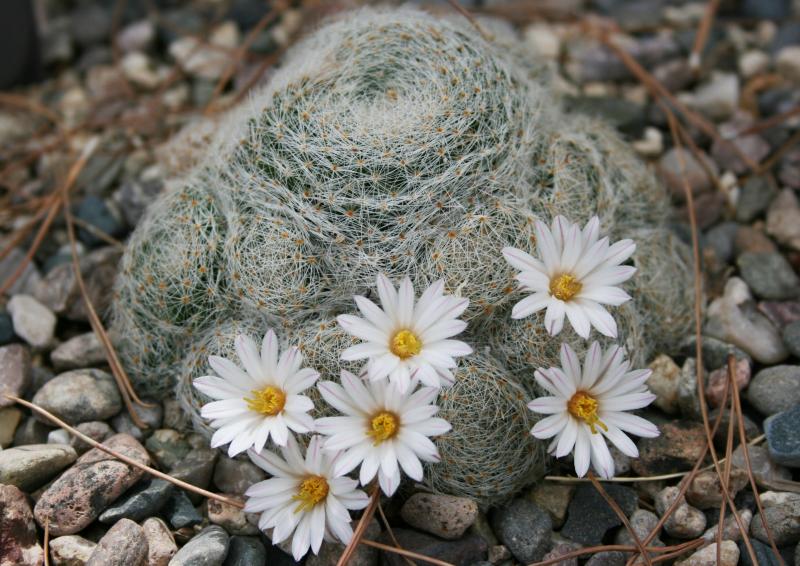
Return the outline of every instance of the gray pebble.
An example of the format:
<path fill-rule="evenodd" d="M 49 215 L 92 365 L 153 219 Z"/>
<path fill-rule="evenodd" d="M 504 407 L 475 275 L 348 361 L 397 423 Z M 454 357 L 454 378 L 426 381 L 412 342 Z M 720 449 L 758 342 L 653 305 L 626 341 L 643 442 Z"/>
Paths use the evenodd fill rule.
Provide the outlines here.
<path fill-rule="evenodd" d="M 779 252 L 767 253 L 761 253 L 745 252 L 738 257 L 737 262 L 742 277 L 755 294 L 761 298 L 772 300 L 785 300 L 795 298 L 800 292 L 800 280 L 794 272 L 787 260 Z"/>
<path fill-rule="evenodd" d="M 173 484 L 160 478 L 149 478 L 141 481 L 134 486 L 119 499 L 106 509 L 99 517 L 99 521 L 106 524 L 111 524 L 123 518 L 132 520 L 137 522 L 157 513 L 167 502 L 175 489 Z"/>
<path fill-rule="evenodd" d="M 94 332 L 90 332 L 73 337 L 61 344 L 51 352 L 51 360 L 54 366 L 57 371 L 63 371 L 78 368 L 83 368 L 96 366 L 106 362 L 106 357 L 105 350 L 97 336 Z"/>
<path fill-rule="evenodd" d="M 778 547 L 797 543 L 800 539 L 800 494 L 785 492 L 765 492 L 760 496 L 764 509 L 764 517 Z M 757 539 L 768 544 L 769 538 L 761 520 L 757 518 L 751 522 L 750 533 Z"/>
<path fill-rule="evenodd" d="M 796 358 L 800 358 L 800 321 L 795 321 L 786 326 L 783 331 L 783 341 L 788 351 Z"/>
<path fill-rule="evenodd" d="M 220 526 L 209 526 L 203 530 L 178 551 L 169 563 L 170 566 L 222 566 L 228 552 L 229 536 Z"/>
<path fill-rule="evenodd" d="M 790 409 L 773 415 L 767 418 L 764 423 L 764 428 L 767 439 L 768 450 L 772 460 L 778 464 L 794 468 L 800 468 L 800 403 Z"/>
<path fill-rule="evenodd" d="M 44 484 L 77 459 L 77 454 L 71 446 L 51 444 L 37 444 L 17 447 L 0 451 L 0 484 L 8 484 L 13 485 L 27 492 L 31 492 Z"/>
<path fill-rule="evenodd" d="M 516 499 L 510 503 L 494 510 L 491 516 L 492 526 L 498 538 L 511 552 L 518 561 L 526 564 L 542 560 L 543 556 L 552 548 L 552 522 L 548 513 L 540 507 L 532 502 L 524 499 Z"/>
<path fill-rule="evenodd" d="M 165 516 L 174 529 L 179 529 L 185 527 L 197 525 L 203 521 L 203 517 L 197 511 L 185 492 L 181 491 L 175 491 L 170 499 L 164 507 L 163 512 Z"/>
<path fill-rule="evenodd" d="M 35 349 L 45 349 L 53 342 L 56 324 L 56 317 L 51 310 L 33 297 L 29 295 L 18 294 L 13 296 L 6 306 L 9 314 L 11 315 L 15 334 L 19 336 Z"/>
<path fill-rule="evenodd" d="M 160 519 L 156 517 L 150 517 L 142 523 L 142 528 L 145 536 L 148 542 L 148 566 L 166 566 L 178 550 L 173 536 L 168 526 Z"/>
<path fill-rule="evenodd" d="M 747 390 L 747 400 L 762 414 L 766 416 L 772 415 L 789 409 L 800 402 L 800 366 L 788 365 L 779 365 L 761 370 L 754 376 Z"/>
<path fill-rule="evenodd" d="M 60 374 L 45 384 L 35 395 L 32 402 L 48 410 L 69 424 L 75 425 L 82 422 L 105 420 L 117 414 L 122 408 L 122 401 L 114 378 L 107 372 L 96 369 L 81 369 Z M 46 418 L 41 417 L 44 423 Z"/>
<path fill-rule="evenodd" d="M 28 348 L 20 344 L 13 344 L 0 347 L 0 408 L 13 405 L 15 403 L 3 395 L 7 394 L 23 397 L 31 384 L 32 378 L 30 354 Z"/>
<path fill-rule="evenodd" d="M 736 209 L 736 221 L 743 223 L 749 223 L 767 210 L 772 199 L 778 193 L 773 184 L 765 176 L 751 176 L 742 185 Z"/>
<path fill-rule="evenodd" d="M 114 524 L 100 540 L 88 560 L 85 566 L 143 566 L 147 565 L 148 549 L 148 542 L 141 527 L 133 521 L 123 518 Z"/>
<path fill-rule="evenodd" d="M 266 549 L 263 543 L 256 537 L 232 536 L 230 539 L 228 553 L 223 566 L 265 566 L 267 558 Z M 355 564 L 352 560 L 350 564 Z"/>
<path fill-rule="evenodd" d="M 560 534 L 568 539 L 588 546 L 600 544 L 608 531 L 622 524 L 615 512 L 595 488 L 588 484 L 582 484 L 576 490 L 568 509 L 567 519 Z M 607 492 L 618 504 L 626 516 L 630 516 L 636 508 L 637 496 L 635 491 L 625 486 L 609 484 L 605 486 Z"/>
<path fill-rule="evenodd" d="M 473 523 L 477 517 L 478 511 L 477 503 L 469 498 L 438 494 L 415 493 L 406 501 L 401 509 L 401 515 L 404 521 L 413 527 L 448 540 L 459 539 Z"/>
<path fill-rule="evenodd" d="M 213 479 L 215 485 L 222 493 L 243 494 L 251 486 L 267 478 L 266 473 L 257 466 L 248 460 L 238 458 L 234 459 L 230 458 L 225 455 L 220 455 L 215 467 Z"/>

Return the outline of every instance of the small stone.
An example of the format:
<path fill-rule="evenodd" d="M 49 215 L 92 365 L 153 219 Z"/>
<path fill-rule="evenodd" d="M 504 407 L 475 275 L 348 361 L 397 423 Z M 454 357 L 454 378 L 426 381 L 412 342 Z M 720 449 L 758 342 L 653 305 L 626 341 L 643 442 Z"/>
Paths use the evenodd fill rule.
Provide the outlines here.
<path fill-rule="evenodd" d="M 84 566 L 88 561 L 96 546 L 96 543 L 77 535 L 66 535 L 51 539 L 49 545 L 50 557 L 54 566 Z"/>
<path fill-rule="evenodd" d="M 569 506 L 567 520 L 560 533 L 564 537 L 587 546 L 600 544 L 608 531 L 622 524 L 618 516 L 601 495 L 592 485 L 582 484 L 577 488 L 574 496 Z M 634 490 L 625 486 L 607 483 L 604 487 L 609 496 L 616 501 L 626 516 L 631 516 L 636 508 L 638 498 Z"/>
<path fill-rule="evenodd" d="M 774 364 L 784 360 L 788 355 L 778 331 L 766 317 L 755 309 L 747 285 L 738 277 L 731 277 L 726 284 L 723 296 L 712 301 L 707 310 L 707 320 L 704 332 L 710 336 L 737 346 L 746 352 L 759 362 L 766 364 Z"/>
<path fill-rule="evenodd" d="M 736 360 L 742 359 L 746 359 L 752 363 L 751 356 L 739 348 L 733 345 L 709 336 L 702 336 L 702 355 L 704 367 L 713 370 L 726 366 L 729 355 L 733 354 Z M 695 356 L 696 337 L 692 336 L 682 345 L 682 353 L 687 356 Z"/>
<path fill-rule="evenodd" d="M 706 154 L 701 153 L 702 164 L 691 151 L 680 148 L 673 148 L 666 152 L 659 161 L 657 169 L 661 178 L 670 190 L 673 197 L 679 202 L 685 202 L 684 175 L 694 195 L 710 191 L 714 186 L 713 177 L 709 176 L 707 169 L 715 176 L 719 173 L 716 165 Z"/>
<path fill-rule="evenodd" d="M 757 373 L 751 382 L 747 392 L 747 399 L 762 415 L 769 416 L 787 410 L 800 403 L 800 366 L 786 365 L 780 365 L 763 369 Z"/>
<path fill-rule="evenodd" d="M 74 449 L 67 445 L 44 444 L 17 447 L 0 451 L 0 484 L 7 484 L 15 486 L 26 492 L 30 492 L 40 487 L 77 459 L 77 455 Z"/>
<path fill-rule="evenodd" d="M 552 522 L 548 513 L 533 502 L 523 499 L 515 499 L 510 503 L 494 510 L 491 516 L 491 521 L 494 531 L 498 538 L 511 552 L 518 561 L 524 564 L 540 561 L 552 546 Z"/>
<path fill-rule="evenodd" d="M 795 321 L 786 326 L 783 331 L 783 341 L 790 353 L 795 357 L 800 358 L 800 321 Z"/>
<path fill-rule="evenodd" d="M 735 245 L 740 228 L 739 224 L 732 222 L 722 222 L 709 230 L 705 235 L 705 241 L 703 245 L 703 252 L 707 254 L 707 250 L 713 251 L 715 259 L 721 264 L 728 264 L 734 255 Z"/>
<path fill-rule="evenodd" d="M 526 45 L 531 46 L 536 53 L 545 58 L 554 60 L 558 58 L 561 50 L 561 39 L 556 31 L 550 25 L 542 23 L 535 23 L 528 26 L 525 30 L 523 35 L 523 39 Z"/>
<path fill-rule="evenodd" d="M 214 525 L 205 528 L 197 535 L 189 540 L 174 556 L 170 562 L 170 566 L 222 566 L 228 551 L 229 536 L 221 527 Z"/>
<path fill-rule="evenodd" d="M 778 248 L 775 244 L 763 231 L 760 227 L 744 225 L 746 226 L 740 226 L 736 233 L 734 244 L 735 250 L 737 255 L 746 253 L 757 254 L 767 254 L 776 253 Z"/>
<path fill-rule="evenodd" d="M 0 347 L 0 408 L 10 406 L 15 403 L 4 396 L 8 394 L 23 398 L 31 384 L 31 360 L 29 350 L 21 344 L 11 344 Z"/>
<path fill-rule="evenodd" d="M 641 156 L 650 158 L 660 156 L 664 149 L 663 135 L 659 129 L 647 126 L 644 130 L 643 136 L 639 139 L 632 142 L 633 149 Z"/>
<path fill-rule="evenodd" d="M 141 527 L 133 521 L 123 518 L 113 525 L 99 541 L 88 561 L 86 566 L 146 566 L 148 557 L 148 542 Z"/>
<path fill-rule="evenodd" d="M 800 205 L 794 191 L 788 188 L 783 190 L 772 200 L 767 213 L 767 232 L 775 238 L 778 242 L 795 250 L 800 250 Z"/>
<path fill-rule="evenodd" d="M 791 480 L 791 473 L 787 469 L 778 465 L 771 459 L 767 449 L 765 447 L 756 445 L 747 447 L 748 456 L 753 474 L 757 479 L 767 483 L 775 482 L 775 480 Z M 732 465 L 743 470 L 747 470 L 747 464 L 744 455 L 744 450 L 740 444 L 733 452 L 731 458 Z"/>
<path fill-rule="evenodd" d="M 697 392 L 697 364 L 695 358 L 689 357 L 684 362 L 679 379 L 678 388 L 678 406 L 683 417 L 695 420 L 701 419 L 701 410 Z"/>
<path fill-rule="evenodd" d="M 487 560 L 489 564 L 495 564 L 512 558 L 511 552 L 503 545 L 493 545 L 495 546 L 490 546 L 487 552 Z M 547 554 L 545 558 L 546 560 Z"/>
<path fill-rule="evenodd" d="M 70 432 L 65 429 L 61 428 L 60 429 L 56 429 L 49 432 L 47 438 L 47 444 L 64 445 L 69 445 L 71 440 Z"/>
<path fill-rule="evenodd" d="M 740 74 L 745 78 L 750 78 L 754 76 L 765 72 L 769 69 L 770 63 L 770 56 L 766 53 L 760 50 L 752 49 L 741 54 L 738 60 L 738 66 Z"/>
<path fill-rule="evenodd" d="M 135 485 L 120 498 L 105 510 L 99 517 L 100 523 L 111 524 L 123 518 L 138 521 L 155 514 L 162 508 L 171 497 L 174 487 L 171 483 L 159 478 L 146 478 Z"/>
<path fill-rule="evenodd" d="M 539 484 L 530 491 L 528 495 L 529 499 L 547 511 L 550 516 L 555 528 L 560 528 L 563 524 L 566 518 L 567 510 L 573 494 L 575 487 L 567 484 Z"/>
<path fill-rule="evenodd" d="M 197 511 L 184 491 L 175 491 L 170 499 L 164 507 L 163 512 L 165 516 L 174 529 L 178 529 L 193 526 L 199 524 L 203 521 L 203 517 Z"/>
<path fill-rule="evenodd" d="M 775 62 L 777 74 L 795 83 L 800 83 L 800 46 L 796 45 L 782 48 L 776 55 Z"/>
<path fill-rule="evenodd" d="M 345 549 L 343 544 L 331 541 L 323 541 L 322 545 L 318 554 L 308 553 L 305 562 L 305 566 L 335 566 Z M 348 564 L 352 566 L 378 566 L 379 554 L 377 549 L 363 545 L 358 545 Z M 364 538 L 377 541 L 381 535 L 381 529 L 377 520 L 373 518 L 368 525 L 365 532 Z M 257 562 L 229 562 L 233 548 L 231 548 L 225 566 L 250 566 L 250 564 L 260 564 Z M 255 540 L 248 537 L 232 537 L 248 541 Z"/>
<path fill-rule="evenodd" d="M 448 540 L 454 540 L 460 538 L 476 519 L 478 512 L 477 502 L 468 498 L 445 495 L 422 493 L 414 493 L 405 503 L 401 509 L 401 515 L 404 521 L 413 527 Z"/>
<path fill-rule="evenodd" d="M 432 536 L 408 529 L 396 528 L 394 534 L 400 546 L 407 550 L 459 566 L 465 566 L 472 563 L 485 555 L 488 549 L 486 542 L 481 538 L 475 535 L 468 535 L 457 541 L 444 541 Z M 393 553 L 381 552 L 381 558 L 380 565 L 385 566 L 406 566 L 405 558 Z M 385 544 L 394 544 L 386 532 L 380 536 L 379 541 Z"/>
<path fill-rule="evenodd" d="M 766 211 L 777 192 L 772 182 L 767 178 L 763 176 L 751 176 L 741 186 L 740 194 L 736 206 L 736 221 L 743 223 L 749 223 Z"/>
<path fill-rule="evenodd" d="M 46 444 L 48 435 L 50 428 L 31 416 L 26 418 L 24 423 L 18 427 L 14 435 L 14 446 L 19 447 L 32 444 Z"/>
<path fill-rule="evenodd" d="M 6 345 L 10 343 L 14 340 L 13 322 L 9 314 L 4 311 L 0 311 L 0 345 Z"/>
<path fill-rule="evenodd" d="M 0 409 L 0 449 L 9 447 L 13 442 L 15 433 L 18 426 L 23 417 L 23 413 L 15 407 L 4 407 Z"/>
<path fill-rule="evenodd" d="M 6 292 L 11 296 L 29 293 L 41 282 L 41 275 L 34 262 L 29 262 L 22 273 Z M 12 248 L 8 254 L 0 260 L 0 272 L 6 277 L 13 273 L 24 260 L 26 256 L 25 252 L 18 248 Z M 2 130 L 5 114 L 0 113 L 0 136 L 2 136 Z"/>
<path fill-rule="evenodd" d="M 720 423 L 714 436 L 714 441 L 719 450 L 724 450 L 727 443 L 728 430 L 730 425 L 731 412 L 728 405 L 725 407 L 712 409 L 709 413 L 709 421 L 714 424 L 720 417 Z M 746 437 L 750 439 L 757 437 L 761 434 L 761 427 L 751 418 L 746 413 L 742 415 L 744 428 Z M 738 443 L 738 429 L 737 421 L 734 419 L 734 444 Z"/>
<path fill-rule="evenodd" d="M 758 304 L 758 310 L 762 313 L 778 328 L 784 328 L 794 322 L 800 321 L 800 302 L 796 301 L 787 301 L 783 302 L 769 301 L 763 301 Z"/>
<path fill-rule="evenodd" d="M 209 486 L 213 475 L 214 468 L 219 452 L 218 450 L 205 448 L 196 448 L 190 452 L 173 467 L 170 470 L 170 475 L 196 486 L 204 489 Z"/>
<path fill-rule="evenodd" d="M 132 23 L 126 26 L 117 34 L 116 39 L 117 45 L 123 52 L 142 51 L 146 50 L 153 42 L 155 38 L 155 26 L 148 19 L 144 19 Z"/>
<path fill-rule="evenodd" d="M 794 468 L 800 468 L 800 403 L 790 409 L 770 416 L 764 422 L 764 427 L 769 453 L 773 461 L 778 464 Z"/>
<path fill-rule="evenodd" d="M 679 420 L 674 420 L 660 426 L 661 435 L 655 438 L 643 438 L 639 440 L 638 446 L 641 458 L 633 460 L 632 466 L 635 472 L 641 476 L 647 476 L 678 472 L 690 469 L 702 454 L 706 443 L 706 438 L 704 430 L 701 424 Z"/>
<path fill-rule="evenodd" d="M 705 531 L 707 523 L 706 517 L 703 512 L 686 503 L 685 497 L 681 495 L 677 506 L 663 525 L 664 529 L 670 536 L 681 539 L 689 539 L 698 537 Z M 675 500 L 679 495 L 679 487 L 671 486 L 662 490 L 655 496 L 654 500 L 657 513 L 663 517 Z"/>
<path fill-rule="evenodd" d="M 749 171 L 749 166 L 740 155 L 748 156 L 755 163 L 761 162 L 770 152 L 770 145 L 758 134 L 739 135 L 739 132 L 752 125 L 752 118 L 748 115 L 736 115 L 732 120 L 720 125 L 718 130 L 721 137 L 713 141 L 711 149 L 711 154 L 720 169 L 739 175 Z"/>
<path fill-rule="evenodd" d="M 238 535 L 253 535 L 258 534 L 259 530 L 256 525 L 250 524 L 243 509 L 210 498 L 207 503 L 208 517 L 210 522 L 218 525 L 224 528 L 228 533 Z M 232 494 L 227 494 L 228 497 L 244 503 L 244 498 L 238 498 Z"/>
<path fill-rule="evenodd" d="M 154 67 L 153 62 L 143 53 L 136 51 L 125 54 L 121 62 L 121 67 L 125 75 L 132 83 L 145 89 L 153 89 L 157 87 L 161 81 L 161 77 Z"/>
<path fill-rule="evenodd" d="M 755 565 L 750 558 L 748 548 L 742 540 L 738 545 L 740 552 L 740 566 L 788 566 L 789 562 L 788 560 L 779 561 L 772 550 L 771 546 L 751 537 L 750 540 L 750 545 L 754 552 L 756 560 Z"/>
<path fill-rule="evenodd" d="M 51 412 L 58 417 L 72 425 L 88 421 L 105 420 L 119 413 L 122 407 L 122 401 L 114 378 L 107 372 L 96 369 L 82 369 L 62 373 L 45 384 L 34 396 L 32 402 Z M 49 422 L 43 417 L 39 418 L 44 422 Z"/>
<path fill-rule="evenodd" d="M 777 253 L 745 253 L 739 256 L 737 263 L 742 277 L 755 294 L 763 299 L 782 300 L 795 298 L 800 292 L 800 280 L 782 254 Z"/>
<path fill-rule="evenodd" d="M 124 232 L 124 226 L 121 220 L 103 199 L 93 195 L 89 195 L 78 204 L 75 216 L 89 225 L 104 233 L 113 237 L 120 237 Z M 79 240 L 90 248 L 96 248 L 106 243 L 100 236 L 86 228 L 79 228 L 78 233 Z"/>
<path fill-rule="evenodd" d="M 741 540 L 741 532 L 735 519 L 729 512 L 725 517 L 722 530 L 722 539 L 727 540 L 737 541 Z M 740 509 L 738 515 L 744 529 L 747 533 L 754 513 L 750 509 Z M 718 523 L 707 529 L 702 538 L 710 543 L 714 543 L 718 535 Z"/>
<path fill-rule="evenodd" d="M 659 519 L 657 515 L 650 511 L 642 509 L 636 509 L 629 520 L 632 529 L 640 541 L 644 541 L 657 526 Z M 628 529 L 621 526 L 614 539 L 615 544 L 626 545 L 635 545 L 635 542 Z M 662 546 L 663 542 L 659 540 L 660 528 L 648 546 Z"/>
<path fill-rule="evenodd" d="M 179 463 L 191 450 L 189 444 L 181 434 L 174 430 L 168 429 L 161 429 L 153 432 L 146 442 L 146 446 L 156 461 L 164 468 L 170 469 Z"/>
<path fill-rule="evenodd" d="M 734 73 L 713 71 L 710 80 L 699 87 L 692 93 L 688 95 L 683 95 L 679 97 L 692 108 L 703 114 L 712 120 L 721 121 L 731 117 L 738 106 L 740 86 L 738 76 Z"/>
<path fill-rule="evenodd" d="M 76 426 L 77 430 L 98 442 L 102 442 L 115 434 L 109 425 L 102 421 L 89 421 Z M 76 436 L 69 438 L 69 443 L 76 451 L 80 456 L 93 447 Z"/>
<path fill-rule="evenodd" d="M 226 22 L 214 30 L 208 40 L 209 45 L 205 45 L 193 37 L 188 36 L 177 40 L 169 45 L 169 53 L 184 71 L 193 76 L 213 81 L 220 78 L 229 64 L 231 57 L 225 50 L 235 48 L 240 40 L 238 30 L 233 22 Z"/>
<path fill-rule="evenodd" d="M 675 414 L 678 410 L 678 388 L 681 370 L 669 356 L 661 353 L 649 366 L 653 373 L 647 381 L 647 386 L 656 396 L 654 404 L 668 414 Z"/>
<path fill-rule="evenodd" d="M 552 549 L 543 557 L 543 561 L 552 560 L 581 549 L 583 547 L 579 544 L 571 541 L 561 540 L 555 540 Z M 551 566 L 578 566 L 578 557 L 571 557 L 555 563 Z"/>
<path fill-rule="evenodd" d="M 706 509 L 719 506 L 722 502 L 724 498 L 718 475 L 713 471 L 707 470 L 700 472 L 695 476 L 686 492 L 685 496 L 688 503 L 697 508 L 702 509 Z M 744 487 L 748 484 L 748 474 L 739 468 L 732 468 L 728 488 L 729 493 L 733 498 Z"/>
<path fill-rule="evenodd" d="M 135 405 L 135 411 L 137 416 L 146 426 L 145 430 L 151 430 L 158 429 L 162 424 L 164 413 L 161 403 L 148 399 L 142 400 L 152 406 L 142 405 Z M 130 414 L 127 410 L 124 410 L 111 419 L 112 428 L 120 433 L 126 433 L 130 434 L 139 440 L 143 440 L 145 436 L 144 431 L 137 426 Z"/>
<path fill-rule="evenodd" d="M 263 543 L 257 537 L 232 536 L 230 539 L 228 552 L 223 566 L 252 566 L 265 565 L 267 562 L 267 552 Z M 313 566 L 316 564 L 328 564 L 325 562 L 314 562 L 315 555 L 309 553 L 305 562 L 306 566 Z M 353 566 L 366 566 L 363 562 L 359 562 L 357 555 L 358 551 L 351 558 L 349 563 Z M 321 547 L 320 555 L 324 552 Z M 372 552 L 377 556 L 377 551 Z M 365 548 L 362 544 L 360 548 Z M 335 564 L 334 561 L 329 564 Z"/>
<path fill-rule="evenodd" d="M 712 407 L 718 407 L 722 404 L 725 392 L 726 386 L 729 381 L 727 366 L 713 371 L 709 374 L 705 391 L 708 401 Z M 750 362 L 746 359 L 736 360 L 734 367 L 734 380 L 739 391 L 745 389 L 750 382 L 751 374 Z"/>
<path fill-rule="evenodd" d="M 94 332 L 90 332 L 73 337 L 61 344 L 51 352 L 51 360 L 56 371 L 62 371 L 80 368 L 92 367 L 105 363 L 106 359 L 106 353 L 102 344 Z"/>
<path fill-rule="evenodd" d="M 764 518 L 774 538 L 775 543 L 778 547 L 800 542 L 800 494 L 785 492 L 765 492 L 760 495 L 761 501 L 764 508 Z M 768 543 L 769 538 L 761 520 L 757 519 L 751 522 L 750 535 L 763 542 Z"/>
<path fill-rule="evenodd" d="M 586 562 L 586 566 L 624 566 L 627 562 L 627 557 L 625 553 L 617 551 L 603 551 L 595 554 Z"/>
<path fill-rule="evenodd" d="M 675 562 L 676 566 L 736 566 L 739 559 L 739 549 L 735 542 L 728 540 L 723 540 L 720 545 L 720 554 L 718 560 L 717 553 L 717 544 L 711 544 L 695 552 L 686 559 Z"/>
<path fill-rule="evenodd" d="M 73 534 L 80 531 L 98 517 L 106 507 L 140 479 L 144 472 L 137 468 L 128 465 L 95 447 L 80 457 L 74 466 L 69 469 L 48 487 L 42 494 L 35 507 L 34 515 L 41 526 L 48 519 L 50 526 L 50 532 L 54 535 Z M 150 461 L 146 451 L 131 435 L 117 434 L 103 443 L 107 447 L 119 452 L 144 465 L 149 465 Z"/>
<path fill-rule="evenodd" d="M 35 349 L 45 349 L 53 342 L 56 323 L 56 317 L 48 308 L 31 296 L 18 294 L 13 296 L 6 306 L 8 311 L 12 318 L 14 332 Z"/>
<path fill-rule="evenodd" d="M 16 487 L 9 485 L 0 485 L 0 566 L 39 566 L 44 561 L 44 552 L 38 541 L 36 526 L 26 495 Z"/>
<path fill-rule="evenodd" d="M 151 517 L 142 522 L 142 529 L 148 544 L 148 553 L 147 566 L 168 566 L 169 562 L 178 550 L 173 536 L 167 525 L 160 519 L 156 517 Z M 256 562 L 252 564 L 260 564 Z"/>
<path fill-rule="evenodd" d="M 233 459 L 221 454 L 216 464 L 213 478 L 214 484 L 221 492 L 242 495 L 251 486 L 263 480 L 267 477 L 265 472 L 251 462 L 243 459 Z"/>

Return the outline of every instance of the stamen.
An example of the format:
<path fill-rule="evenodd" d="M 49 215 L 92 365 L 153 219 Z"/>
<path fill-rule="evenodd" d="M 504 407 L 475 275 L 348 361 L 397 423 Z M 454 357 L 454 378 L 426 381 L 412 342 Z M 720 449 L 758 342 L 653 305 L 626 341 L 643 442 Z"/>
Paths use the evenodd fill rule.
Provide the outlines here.
<path fill-rule="evenodd" d="M 422 348 L 422 344 L 418 337 L 409 330 L 405 329 L 396 333 L 391 340 L 390 345 L 390 351 L 403 360 L 419 354 Z"/>
<path fill-rule="evenodd" d="M 370 427 L 366 434 L 373 437 L 375 446 L 395 436 L 399 428 L 399 420 L 397 416 L 392 413 L 384 411 L 379 413 L 372 418 L 370 422 Z"/>
<path fill-rule="evenodd" d="M 600 427 L 604 431 L 608 430 L 607 426 L 600 420 L 597 413 L 598 407 L 598 401 L 585 392 L 579 391 L 572 396 L 567 405 L 569 413 L 576 418 L 581 419 L 589 425 L 592 434 L 599 434 L 596 427 Z"/>
<path fill-rule="evenodd" d="M 326 479 L 320 476 L 309 476 L 300 484 L 298 493 L 291 498 L 300 502 L 293 512 L 297 513 L 304 510 L 311 509 L 327 497 L 329 490 L 329 486 Z"/>
<path fill-rule="evenodd" d="M 571 299 L 582 290 L 582 285 L 574 276 L 567 274 L 563 274 L 556 277 L 551 280 L 549 288 L 551 295 L 560 300 L 567 301 Z"/>
<path fill-rule="evenodd" d="M 286 394 L 279 388 L 272 386 L 268 386 L 263 389 L 251 391 L 252 398 L 245 398 L 247 405 L 250 410 L 266 416 L 275 416 L 283 410 L 286 400 Z"/>

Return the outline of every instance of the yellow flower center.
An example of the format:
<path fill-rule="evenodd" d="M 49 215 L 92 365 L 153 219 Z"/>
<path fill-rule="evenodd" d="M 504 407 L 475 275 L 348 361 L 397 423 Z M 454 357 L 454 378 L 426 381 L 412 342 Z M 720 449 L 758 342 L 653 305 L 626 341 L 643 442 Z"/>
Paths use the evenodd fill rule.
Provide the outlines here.
<path fill-rule="evenodd" d="M 391 352 L 400 358 L 405 359 L 417 355 L 421 351 L 422 343 L 416 335 L 407 329 L 405 329 L 396 333 L 391 340 L 390 345 Z"/>
<path fill-rule="evenodd" d="M 569 413 L 576 418 L 581 419 L 588 424 L 592 433 L 596 435 L 598 426 L 605 431 L 608 430 L 607 426 L 600 420 L 597 413 L 598 407 L 598 401 L 583 391 L 577 391 L 567 403 Z"/>
<path fill-rule="evenodd" d="M 373 437 L 375 446 L 393 437 L 398 432 L 399 426 L 399 420 L 397 416 L 392 413 L 384 411 L 377 414 L 370 421 L 370 427 L 368 430 L 368 435 Z"/>
<path fill-rule="evenodd" d="M 327 481 L 324 477 L 318 476 L 309 476 L 300 484 L 298 492 L 291 498 L 299 502 L 298 506 L 294 510 L 295 513 L 305 510 L 311 509 L 327 497 L 329 490 L 329 486 Z"/>
<path fill-rule="evenodd" d="M 556 277 L 551 280 L 549 288 L 551 295 L 562 301 L 568 301 L 581 291 L 582 285 L 574 276 L 567 274 L 563 274 Z"/>
<path fill-rule="evenodd" d="M 245 398 L 247 405 L 250 410 L 266 416 L 275 416 L 283 410 L 286 400 L 286 394 L 279 388 L 272 386 L 268 386 L 263 389 L 251 391 L 252 398 Z"/>

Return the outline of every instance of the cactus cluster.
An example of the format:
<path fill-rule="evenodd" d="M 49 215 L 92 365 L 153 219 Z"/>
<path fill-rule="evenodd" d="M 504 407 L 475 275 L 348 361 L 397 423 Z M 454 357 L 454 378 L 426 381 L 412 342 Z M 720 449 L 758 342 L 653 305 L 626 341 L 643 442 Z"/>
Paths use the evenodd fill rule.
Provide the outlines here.
<path fill-rule="evenodd" d="M 548 223 L 558 213 L 581 225 L 595 214 L 612 239 L 634 238 L 639 248 L 632 261 L 640 270 L 627 287 L 635 300 L 616 311 L 621 342 L 638 362 L 673 346 L 688 330 L 691 320 L 690 276 L 683 245 L 666 230 L 667 200 L 659 185 L 614 132 L 600 121 L 564 114 L 552 95 L 545 76 L 534 64 L 523 69 L 500 43 L 485 39 L 466 21 L 436 19 L 420 10 L 362 10 L 325 26 L 295 47 L 270 83 L 227 119 L 206 155 L 183 183 L 154 202 L 129 244 L 117 282 L 113 325 L 124 361 L 140 394 L 159 395 L 174 390 L 199 430 L 204 430 L 197 408 L 205 401 L 189 383 L 207 370 L 208 353 L 231 353 L 233 337 L 244 329 L 256 337 L 272 326 L 286 345 L 297 344 L 323 379 L 336 380 L 343 364 L 337 355 L 353 342 L 335 323 L 335 315 L 352 311 L 352 295 L 368 293 L 380 271 L 396 281 L 408 274 L 418 289 L 443 277 L 447 292 L 469 297 L 467 340 L 477 353 L 461 361 L 454 387 L 442 391 L 438 405 L 454 430 L 437 441 L 444 461 L 428 469 L 427 479 L 434 490 L 473 496 L 485 505 L 508 496 L 544 472 L 544 447 L 529 435 L 533 417 L 524 404 L 534 392 L 533 370 L 556 363 L 559 341 L 547 335 L 539 317 L 511 321 L 510 308 L 519 298 L 513 270 L 499 252 L 505 245 L 534 251 L 533 222 L 537 217 Z M 563 336 L 579 351 L 584 341 L 566 331 Z"/>

